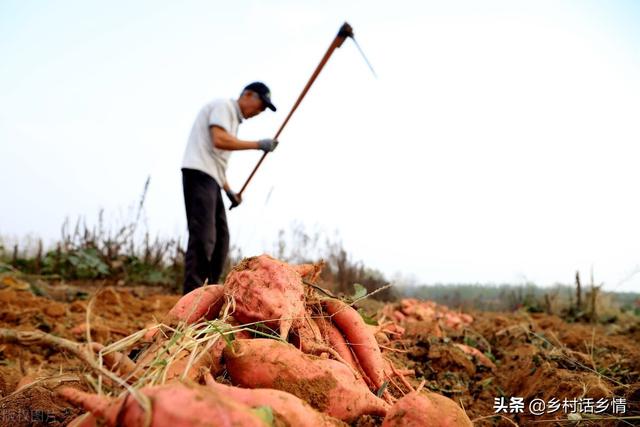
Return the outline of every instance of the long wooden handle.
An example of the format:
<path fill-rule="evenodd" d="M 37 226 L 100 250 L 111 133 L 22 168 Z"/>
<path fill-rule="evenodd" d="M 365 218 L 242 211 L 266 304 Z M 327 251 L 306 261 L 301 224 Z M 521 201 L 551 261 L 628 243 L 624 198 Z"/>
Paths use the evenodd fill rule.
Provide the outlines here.
<path fill-rule="evenodd" d="M 312 85 L 335 50 L 341 46 L 347 37 L 353 37 L 353 31 L 351 26 L 345 22 L 342 26 L 310 78 L 289 113 L 275 135 L 274 139 L 278 138 L 293 114 L 296 110 Z M 242 187 L 239 194 L 241 196 L 258 169 L 268 154 L 266 151 L 262 156 Z"/>

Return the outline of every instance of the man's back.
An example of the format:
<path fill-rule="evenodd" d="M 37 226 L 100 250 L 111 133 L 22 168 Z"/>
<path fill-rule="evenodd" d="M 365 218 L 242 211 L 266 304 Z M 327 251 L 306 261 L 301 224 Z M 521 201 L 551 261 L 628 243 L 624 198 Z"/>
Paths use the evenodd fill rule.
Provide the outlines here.
<path fill-rule="evenodd" d="M 206 173 L 215 179 L 221 187 L 226 181 L 226 170 L 231 151 L 215 148 L 211 139 L 210 126 L 217 125 L 236 137 L 241 117 L 233 99 L 217 99 L 208 103 L 201 108 L 192 127 L 183 158 L 182 168 L 195 169 Z"/>

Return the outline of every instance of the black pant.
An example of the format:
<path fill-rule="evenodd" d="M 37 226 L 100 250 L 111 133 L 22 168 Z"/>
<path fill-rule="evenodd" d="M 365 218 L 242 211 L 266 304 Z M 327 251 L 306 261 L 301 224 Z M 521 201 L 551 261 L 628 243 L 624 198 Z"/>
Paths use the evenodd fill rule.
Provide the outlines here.
<path fill-rule="evenodd" d="M 229 236 L 227 220 L 220 187 L 212 177 L 205 173 L 197 170 L 182 168 L 183 187 L 189 237 L 185 260 L 185 276 L 183 288 L 183 293 L 185 294 L 202 285 L 207 280 L 209 284 L 216 284 L 222 272 L 229 248 Z"/>

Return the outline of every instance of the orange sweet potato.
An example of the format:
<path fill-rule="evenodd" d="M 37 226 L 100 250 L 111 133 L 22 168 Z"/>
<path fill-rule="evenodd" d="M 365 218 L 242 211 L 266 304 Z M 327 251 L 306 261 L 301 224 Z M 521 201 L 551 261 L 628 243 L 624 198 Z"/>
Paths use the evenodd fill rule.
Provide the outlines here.
<path fill-rule="evenodd" d="M 66 427 L 97 427 L 97 420 L 91 412 L 87 412 L 73 419 Z"/>
<path fill-rule="evenodd" d="M 169 320 L 174 320 L 183 321 L 189 324 L 193 323 L 200 319 L 204 319 L 209 320 L 217 318 L 222 307 L 225 301 L 224 292 L 224 287 L 221 285 L 211 285 L 197 288 L 180 298 L 168 314 Z"/>
<path fill-rule="evenodd" d="M 231 347 L 224 350 L 224 354 L 227 370 L 234 384 L 249 388 L 272 388 L 288 392 L 306 401 L 314 408 L 336 418 L 349 422 L 364 414 L 384 415 L 389 405 L 371 393 L 364 383 L 357 379 L 349 367 L 342 362 L 306 355 L 292 345 L 271 339 L 253 339 L 251 340 L 235 340 Z"/>
<path fill-rule="evenodd" d="M 135 368 L 135 363 L 126 355 L 120 352 L 111 352 L 102 355 L 103 363 L 112 371 L 121 376 L 129 375 Z M 94 352 L 98 353 L 105 348 L 102 344 L 93 342 L 91 344 L 91 348 Z"/>
<path fill-rule="evenodd" d="M 324 338 L 329 344 L 339 354 L 343 361 L 349 364 L 353 369 L 360 370 L 360 368 L 349 347 L 345 339 L 340 332 L 330 320 L 323 317 L 318 317 L 313 319 L 318 326 Z"/>
<path fill-rule="evenodd" d="M 289 342 L 305 353 L 317 356 L 325 356 L 328 354 L 339 356 L 335 350 L 327 345 L 318 328 L 317 324 L 309 319 L 304 319 L 292 332 L 289 338 Z"/>
<path fill-rule="evenodd" d="M 445 324 L 448 328 L 455 329 L 461 329 L 464 324 L 462 318 L 457 313 L 451 312 L 447 312 L 443 314 L 444 325 Z"/>
<path fill-rule="evenodd" d="M 235 309 L 234 315 L 240 323 L 263 322 L 270 327 L 279 329 L 281 338 L 286 341 L 293 322 L 299 323 L 306 313 L 303 282 L 300 275 L 292 266 L 265 255 L 256 257 L 246 258 L 230 272 L 224 284 L 225 294 L 235 298 Z"/>
<path fill-rule="evenodd" d="M 495 370 L 496 366 L 488 357 L 479 350 L 473 347 L 468 346 L 463 344 L 455 343 L 454 345 L 465 353 L 473 357 L 475 357 L 478 363 L 491 369 L 491 370 Z"/>
<path fill-rule="evenodd" d="M 323 300 L 323 305 L 338 329 L 342 332 L 354 353 L 364 373 L 377 390 L 384 384 L 384 363 L 380 349 L 372 330 L 368 326 L 357 311 L 350 306 L 339 300 L 335 299 Z"/>
<path fill-rule="evenodd" d="M 222 373 L 224 369 L 222 357 L 223 355 L 223 351 L 228 345 L 227 341 L 222 337 L 220 337 L 217 342 L 213 345 L 209 351 L 208 351 L 211 358 L 211 363 L 208 370 L 212 375 L 216 376 Z M 252 337 L 249 332 L 244 330 L 239 331 L 234 333 L 235 339 L 251 339 Z"/>
<path fill-rule="evenodd" d="M 464 324 L 469 325 L 472 323 L 473 323 L 473 318 L 471 315 L 464 313 L 460 313 L 460 316 Z"/>
<path fill-rule="evenodd" d="M 435 393 L 419 392 L 411 392 L 400 399 L 392 406 L 384 420 L 382 427 L 472 427 L 472 423 L 464 411 L 452 400 L 444 396 Z"/>
<path fill-rule="evenodd" d="M 207 375 L 206 378 L 207 385 L 218 392 L 250 407 L 269 406 L 273 411 L 276 416 L 283 420 L 286 425 L 305 427 L 326 427 L 347 426 L 343 422 L 315 410 L 307 403 L 292 394 L 283 391 L 272 389 L 249 389 L 230 386 L 218 383 L 214 381 L 212 375 Z"/>
<path fill-rule="evenodd" d="M 223 350 L 226 345 L 226 341 L 224 337 L 219 337 L 218 340 L 209 347 L 206 352 L 200 353 L 192 362 L 184 377 L 193 380 L 197 380 L 201 377 L 202 373 L 207 371 L 217 375 L 222 372 L 222 354 Z M 165 343 L 164 337 L 158 336 L 152 344 L 139 357 L 137 362 L 134 367 L 122 372 L 131 374 L 132 380 L 136 378 L 153 364 L 159 354 L 165 354 L 163 347 Z M 166 381 L 183 378 L 182 377 L 190 361 L 191 353 L 185 349 L 173 357 L 167 368 L 165 377 Z M 248 331 L 240 330 L 234 333 L 235 337 L 246 339 L 251 338 L 251 334 Z M 230 317 L 226 320 L 231 326 L 236 326 L 236 320 Z"/>
<path fill-rule="evenodd" d="M 393 315 L 393 320 L 400 322 L 404 321 L 406 319 L 406 315 L 400 311 L 399 310 L 395 310 L 392 315 Z"/>
<path fill-rule="evenodd" d="M 294 265 L 290 266 L 304 279 L 312 283 L 315 283 L 320 275 L 321 271 L 324 266 L 324 262 L 322 260 L 320 263 L 314 264 L 304 264 Z"/>
<path fill-rule="evenodd" d="M 190 366 L 185 375 L 185 371 L 190 363 L 190 352 L 186 350 L 182 350 L 173 357 L 171 362 L 166 366 L 165 377 L 166 381 L 181 379 L 184 373 L 184 378 L 191 380 L 196 380 L 200 378 L 202 374 L 202 370 L 218 369 L 220 363 L 215 358 L 220 356 L 221 351 L 217 350 L 219 346 L 224 347 L 224 339 L 220 338 L 220 342 L 214 343 L 211 349 L 207 352 L 200 353 L 198 357 L 192 361 Z M 163 354 L 163 348 L 164 342 L 159 340 L 148 348 L 144 353 L 140 355 L 135 368 L 130 375 L 132 379 L 135 379 L 148 369 L 156 360 L 159 354 Z"/>
<path fill-rule="evenodd" d="M 19 390 L 30 385 L 31 384 L 35 383 L 37 381 L 35 377 L 31 375 L 24 375 L 19 381 L 16 386 L 16 390 Z"/>
<path fill-rule="evenodd" d="M 131 383 L 139 378 L 140 374 L 148 369 L 162 351 L 163 340 L 159 339 L 142 353 L 136 363 L 120 352 L 112 352 L 103 355 L 103 362 L 110 370 Z M 222 350 L 225 344 L 225 340 L 220 338 L 218 342 L 214 343 L 209 351 L 200 355 L 192 364 L 185 377 L 191 380 L 196 380 L 201 376 L 203 368 L 217 374 L 221 371 L 221 362 Z M 167 381 L 181 378 L 189 362 L 190 352 L 183 350 L 175 356 L 167 367 L 165 379 Z M 92 348 L 96 353 L 105 347 L 98 343 L 92 343 Z"/>
<path fill-rule="evenodd" d="M 380 328 L 381 331 L 387 334 L 394 335 L 398 337 L 399 337 L 403 336 L 405 332 L 405 328 L 395 323 L 386 323 L 388 324 L 381 325 Z"/>
<path fill-rule="evenodd" d="M 188 427 L 192 426 L 265 427 L 266 423 L 254 414 L 249 407 L 217 392 L 204 386 L 173 383 L 174 384 L 143 388 L 141 392 L 151 399 L 151 427 Z M 145 425 L 145 412 L 136 400 L 130 395 L 117 399 L 86 393 L 73 388 L 65 387 L 59 392 L 63 397 L 73 403 L 81 406 L 92 413 L 99 419 L 104 420 L 108 426 L 141 427 Z"/>

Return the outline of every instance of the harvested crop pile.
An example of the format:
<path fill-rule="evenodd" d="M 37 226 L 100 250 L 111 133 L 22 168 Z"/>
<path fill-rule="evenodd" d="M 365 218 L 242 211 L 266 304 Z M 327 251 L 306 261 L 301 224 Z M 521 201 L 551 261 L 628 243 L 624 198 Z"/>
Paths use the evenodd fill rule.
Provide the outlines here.
<path fill-rule="evenodd" d="M 175 415 L 174 423 L 186 423 L 196 406 L 187 404 L 190 399 L 220 400 L 220 388 L 210 382 L 208 388 L 188 388 L 183 381 L 202 382 L 226 369 L 232 383 L 246 388 L 279 390 L 287 405 L 271 408 L 281 418 L 301 417 L 319 420 L 328 425 L 340 425 L 338 420 L 353 421 L 364 415 L 383 417 L 389 407 L 397 398 L 389 390 L 389 383 L 397 374 L 390 361 L 383 358 L 373 331 L 350 305 L 306 285 L 318 277 L 321 265 L 292 266 L 265 255 L 244 260 L 230 272 L 224 284 L 202 287 L 181 298 L 163 318 L 165 323 L 152 324 L 113 343 L 90 342 L 87 346 L 41 334 L 13 336 L 13 343 L 23 338 L 59 347 L 71 352 L 87 363 L 93 372 L 95 394 L 66 389 L 63 394 L 70 402 L 81 406 L 109 424 L 142 425 L 144 416 L 155 425 L 166 425 L 166 410 Z M 243 405 L 251 400 L 241 393 L 225 393 L 223 400 Z M 89 335 L 91 327 L 88 323 L 77 333 Z M 143 404 L 148 397 L 154 402 L 153 406 Z M 215 397 L 203 397 L 208 391 Z M 257 391 L 252 399 L 261 396 Z"/>
<path fill-rule="evenodd" d="M 442 334 L 437 326 L 459 330 L 473 323 L 473 317 L 468 314 L 452 311 L 448 307 L 437 304 L 432 301 L 422 301 L 411 298 L 405 298 L 395 304 L 385 306 L 383 313 L 384 317 L 400 324 L 404 324 L 418 322 L 437 323 L 434 330 L 436 335 Z"/>
<path fill-rule="evenodd" d="M 626 396 L 629 413 L 637 408 L 640 345 L 625 335 L 598 327 L 570 325 L 546 315 L 475 313 L 471 316 L 428 301 L 409 299 L 386 305 L 337 298 L 316 284 L 321 265 L 293 266 L 264 255 L 243 260 L 228 276 L 224 284 L 204 286 L 183 297 L 144 294 L 125 288 L 101 288 L 92 299 L 56 300 L 35 295 L 26 289 L 0 289 L 0 298 L 6 311 L 0 313 L 0 382 L 2 408 L 17 411 L 33 408 L 49 417 L 53 424 L 36 420 L 20 425 L 66 425 L 75 418 L 74 426 L 117 425 L 224 425 L 224 420 L 240 425 L 352 426 L 469 425 L 469 417 L 478 425 L 528 425 L 531 421 L 552 420 L 557 415 L 495 414 L 494 399 L 501 396 L 590 398 Z"/>

